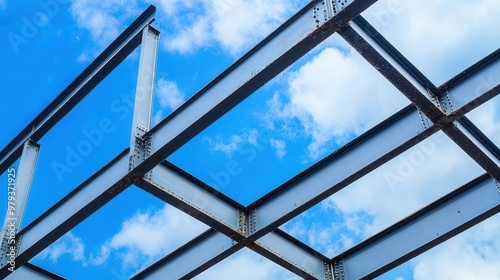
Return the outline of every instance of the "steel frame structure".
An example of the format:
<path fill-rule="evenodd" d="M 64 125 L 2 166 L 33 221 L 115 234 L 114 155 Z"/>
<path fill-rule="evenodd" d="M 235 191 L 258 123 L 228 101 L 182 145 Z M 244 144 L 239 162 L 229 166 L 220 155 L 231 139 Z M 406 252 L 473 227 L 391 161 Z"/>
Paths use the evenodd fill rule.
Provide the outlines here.
<path fill-rule="evenodd" d="M 152 5 L 129 27 L 36 118 L 0 153 L 0 171 L 4 172 L 20 155 L 23 168 L 18 171 L 28 179 L 17 183 L 16 187 L 28 193 L 36 159 L 29 147 L 40 147 L 35 143 L 61 119 L 141 43 L 141 50 L 130 146 L 15 236 L 18 241 L 16 264 L 20 268 L 12 275 L 4 258 L 0 272 L 0 278 L 21 279 L 27 274 L 32 279 L 61 279 L 57 276 L 31 265 L 28 261 L 131 185 L 135 185 L 211 227 L 205 232 L 136 275 L 131 279 L 190 279 L 244 247 L 254 251 L 305 279 L 360 279 L 376 277 L 494 215 L 500 211 L 500 190 L 497 183 L 500 179 L 500 150 L 464 115 L 500 93 L 498 79 L 492 85 L 478 82 L 481 77 L 493 77 L 500 72 L 500 48 L 442 85 L 437 87 L 360 15 L 377 0 L 336 0 L 331 1 L 312 1 L 155 127 L 150 126 L 159 32 L 150 25 L 154 19 L 155 9 Z M 165 159 L 195 136 L 309 51 L 334 33 L 339 34 L 405 96 L 411 101 L 409 105 L 248 206 L 241 205 Z M 484 174 L 354 247 L 330 259 L 282 231 L 278 227 L 439 131 L 442 131 L 485 170 Z"/>

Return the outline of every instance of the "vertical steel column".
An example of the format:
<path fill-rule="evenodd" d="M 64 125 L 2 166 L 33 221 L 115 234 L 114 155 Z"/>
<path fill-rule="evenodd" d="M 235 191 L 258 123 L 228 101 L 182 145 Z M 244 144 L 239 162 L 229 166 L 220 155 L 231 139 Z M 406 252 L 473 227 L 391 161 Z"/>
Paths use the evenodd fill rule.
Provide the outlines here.
<path fill-rule="evenodd" d="M 15 260 L 19 246 L 19 240 L 15 237 L 20 228 L 27 200 L 30 189 L 39 152 L 40 145 L 28 139 L 24 144 L 19 166 L 17 171 L 13 168 L 8 168 L 8 189 L 7 210 L 6 215 L 2 229 L 2 240 L 0 260 L 0 268 L 11 262 L 11 267 L 15 268 Z"/>
<path fill-rule="evenodd" d="M 159 37 L 160 32 L 149 25 L 144 28 L 142 38 L 138 75 L 135 100 L 132 128 L 130 147 L 130 163 L 129 170 L 135 167 L 135 165 L 143 161 L 149 154 L 151 142 L 151 137 L 145 138 L 142 136 L 150 129 L 155 78 Z"/>

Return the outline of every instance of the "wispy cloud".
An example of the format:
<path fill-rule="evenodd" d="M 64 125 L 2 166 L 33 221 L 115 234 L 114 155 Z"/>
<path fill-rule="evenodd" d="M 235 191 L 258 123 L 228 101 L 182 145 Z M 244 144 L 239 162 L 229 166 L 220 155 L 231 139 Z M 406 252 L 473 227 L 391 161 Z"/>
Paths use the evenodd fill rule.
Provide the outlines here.
<path fill-rule="evenodd" d="M 0 0 L 0 10 L 6 10 L 7 6 L 7 0 Z"/>
<path fill-rule="evenodd" d="M 228 157 L 232 156 L 232 154 L 243 146 L 249 144 L 253 146 L 257 146 L 259 133 L 256 129 L 249 129 L 240 134 L 234 134 L 225 139 L 221 136 L 211 137 L 206 137 L 203 139 L 208 145 L 209 150 L 216 152 L 223 152 Z"/>
<path fill-rule="evenodd" d="M 139 15 L 141 11 L 138 7 L 136 0 L 118 0 L 104 1 L 82 0 L 76 0 L 71 2 L 70 11 L 78 27 L 88 31 L 91 37 L 98 47 L 77 57 L 79 62 L 85 62 L 93 57 L 103 48 L 116 38 L 125 27 L 124 22 Z"/>
<path fill-rule="evenodd" d="M 171 111 L 175 109 L 185 101 L 185 96 L 183 92 L 179 88 L 176 82 L 168 80 L 162 77 L 158 81 L 156 87 L 156 97 L 159 102 L 160 107 L 153 119 L 153 123 L 156 124 L 164 118 L 167 112 Z"/>
<path fill-rule="evenodd" d="M 60 258 L 64 255 L 69 255 L 73 261 L 80 262 L 83 266 L 87 266 L 87 260 L 85 256 L 85 244 L 80 238 L 75 236 L 72 232 L 69 232 L 63 236 L 55 242 L 50 246 L 41 252 L 36 258 L 41 259 L 49 259 L 56 264 Z"/>
<path fill-rule="evenodd" d="M 275 150 L 275 154 L 278 159 L 282 159 L 286 154 L 286 143 L 282 140 L 278 140 L 271 138 L 270 140 L 271 148 L 272 146 Z"/>

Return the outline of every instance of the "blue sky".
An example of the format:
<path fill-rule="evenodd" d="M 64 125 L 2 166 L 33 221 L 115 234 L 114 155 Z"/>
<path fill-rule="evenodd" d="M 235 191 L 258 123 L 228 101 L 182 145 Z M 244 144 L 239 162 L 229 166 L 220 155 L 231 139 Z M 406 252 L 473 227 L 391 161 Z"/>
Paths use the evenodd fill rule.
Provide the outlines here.
<path fill-rule="evenodd" d="M 113 0 L 109 1 L 67 0 L 20 1 L 0 0 L 0 67 L 3 103 L 0 118 L 4 129 L 0 141 L 1 149 L 68 85 L 107 45 L 151 3 L 158 7 L 156 26 L 161 32 L 153 121 L 157 123 L 303 6 L 308 1 L 260 0 L 186 0 Z M 241 203 L 247 205 L 408 104 L 408 100 L 386 81 L 338 36 L 334 35 L 263 87 L 167 159 Z M 282 226 L 284 230 L 331 258 L 484 172 L 443 134 L 438 133 Z M 205 230 L 206 226 L 133 186 L 102 208 L 31 261 L 68 279 L 124 279 L 134 274 Z M 27 225 L 129 145 L 132 108 L 140 49 L 132 54 L 49 133 L 39 141 L 42 147 L 23 223 Z M 363 14 L 379 31 L 438 86 L 500 46 L 500 35 L 496 29 L 500 3 L 492 0 L 459 1 L 441 0 L 421 5 L 416 2 L 397 0 L 380 1 Z M 494 217 L 384 275 L 380 279 L 470 279 L 470 274 L 485 279 L 499 279 L 500 245 L 500 218 Z M 245 249 L 199 275 L 197 279 L 295 279 L 295 275 Z M 500 146 L 500 100 L 498 96 L 467 115 L 496 143 Z M 387 180 L 411 155 L 420 152 L 426 155 L 423 163 L 416 165 L 398 181 Z M 91 149 L 75 158 L 71 157 L 96 129 L 102 132 L 102 140 L 92 144 Z M 222 176 L 229 166 L 236 166 L 237 172 L 229 178 Z M 59 171 L 60 163 L 70 167 L 68 171 Z M 5 173 L 0 180 L 7 181 Z"/>

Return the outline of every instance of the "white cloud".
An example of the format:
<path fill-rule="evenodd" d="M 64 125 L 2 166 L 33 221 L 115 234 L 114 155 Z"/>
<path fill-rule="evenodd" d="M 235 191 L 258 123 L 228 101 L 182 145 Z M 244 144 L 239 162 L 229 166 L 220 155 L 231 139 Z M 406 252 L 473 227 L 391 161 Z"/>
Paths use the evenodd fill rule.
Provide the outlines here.
<path fill-rule="evenodd" d="M 155 91 L 157 99 L 159 102 L 160 107 L 153 117 L 153 125 L 155 125 L 161 121 L 165 117 L 167 113 L 175 109 L 184 102 L 185 98 L 184 93 L 180 90 L 175 82 L 166 79 L 162 77 L 158 80 Z"/>
<path fill-rule="evenodd" d="M 94 56 L 99 51 L 106 46 L 119 35 L 121 31 L 125 29 L 124 22 L 134 18 L 140 14 L 141 12 L 137 5 L 136 0 L 116 0 L 104 1 L 82 0 L 76 0 L 71 2 L 70 10 L 73 17 L 79 27 L 87 30 L 90 34 L 93 40 L 98 45 L 94 55 L 90 55 L 87 53 L 80 55 L 79 60 L 80 61 L 87 56 Z"/>
<path fill-rule="evenodd" d="M 236 134 L 230 136 L 229 139 L 225 140 L 221 136 L 213 137 L 204 137 L 203 140 L 208 144 L 211 151 L 217 152 L 221 152 L 225 153 L 229 158 L 232 154 L 243 146 L 249 144 L 253 146 L 257 146 L 258 136 L 258 131 L 255 129 L 250 129 L 238 135 Z"/>
<path fill-rule="evenodd" d="M 230 280 L 236 279 L 243 280 L 256 280 L 279 279 L 285 280 L 292 279 L 300 279 L 300 278 L 266 259 L 251 252 L 246 249 L 242 249 L 241 251 L 236 253 L 222 262 L 217 264 L 211 268 L 194 278 L 198 280 L 213 280 L 211 279 Z"/>
<path fill-rule="evenodd" d="M 90 58 L 88 53 L 84 52 L 80 54 L 77 58 L 77 62 L 82 63 L 84 63 L 90 61 Z"/>
<path fill-rule="evenodd" d="M 165 28 L 170 30 L 165 36 L 164 47 L 168 50 L 184 53 L 188 53 L 207 46 L 219 46 L 233 54 L 239 53 L 250 44 L 254 43 L 268 34 L 296 10 L 304 1 L 297 3 L 280 0 L 258 0 L 254 1 L 234 0 L 215 1 L 211 0 L 191 1 L 167 0 L 157 0 L 156 2 L 164 14 L 159 17 Z M 161 19 L 163 15 L 166 19 Z"/>
<path fill-rule="evenodd" d="M 140 212 L 123 222 L 120 231 L 101 246 L 101 252 L 96 256 L 92 256 L 93 264 L 104 264 L 111 254 L 114 254 L 122 260 L 123 267 L 137 269 L 144 267 L 156 259 L 165 255 L 169 252 L 190 240 L 208 228 L 208 227 L 188 216 L 182 212 L 170 206 L 166 205 L 164 208 L 154 211 Z"/>
<path fill-rule="evenodd" d="M 456 280 L 481 279 L 500 279 L 500 253 L 500 217 L 497 215 L 446 242 L 416 258 L 412 263 L 414 267 L 414 280 L 433 279 L 452 279 Z"/>
<path fill-rule="evenodd" d="M 180 90 L 175 82 L 168 80 L 164 78 L 160 78 L 157 83 L 157 90 L 156 90 L 160 104 L 162 108 L 167 108 L 172 110 L 178 107 L 185 99 L 184 94 Z"/>
<path fill-rule="evenodd" d="M 271 138 L 270 140 L 271 148 L 272 146 L 275 150 L 275 154 L 277 158 L 282 159 L 286 154 L 286 144 L 284 141 Z"/>
<path fill-rule="evenodd" d="M 56 264 L 63 255 L 69 255 L 73 261 L 81 262 L 83 266 L 87 266 L 87 260 L 85 256 L 85 247 L 84 243 L 80 238 L 75 236 L 72 232 L 69 232 L 63 236 L 36 256 L 36 258 L 43 259 L 49 259 Z"/>
<path fill-rule="evenodd" d="M 358 54 L 352 51 L 346 54 L 335 48 L 328 47 L 324 49 L 316 56 L 297 71 L 290 74 L 289 79 L 288 91 L 286 94 L 278 93 L 268 102 L 270 113 L 278 121 L 285 119 L 291 120 L 298 119 L 303 127 L 306 134 L 311 137 L 311 142 L 308 148 L 311 159 L 317 159 L 327 151 L 330 144 L 342 145 L 354 136 L 364 131 L 404 106 L 408 101 L 386 81 Z"/>
<path fill-rule="evenodd" d="M 442 83 L 484 56 L 497 49 L 500 42 L 496 26 L 500 15 L 500 2 L 488 0 L 462 1 L 446 0 L 436 0 L 423 5 L 417 1 L 383 0 L 376 3 L 364 15 L 373 25 L 407 57 L 436 83 Z"/>
<path fill-rule="evenodd" d="M 37 258 L 44 259 L 49 259 L 56 263 L 64 255 L 70 255 L 73 261 L 81 262 L 84 267 L 89 263 L 95 266 L 105 265 L 111 259 L 116 259 L 121 261 L 123 271 L 129 271 L 137 272 L 149 265 L 156 260 L 184 244 L 198 235 L 209 227 L 197 221 L 193 218 L 169 205 L 165 205 L 162 209 L 139 212 L 123 222 L 119 231 L 100 246 L 99 252 L 91 252 L 86 258 L 85 249 L 85 245 L 82 239 L 75 236 L 70 232 L 61 238 L 38 255 Z"/>

